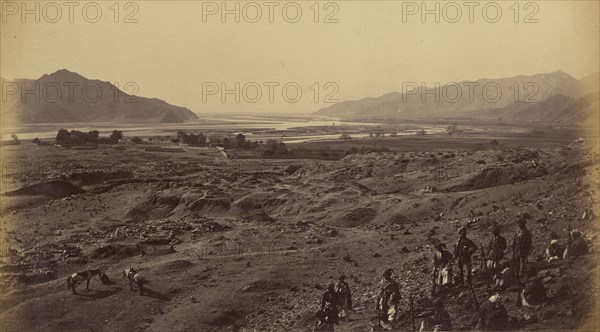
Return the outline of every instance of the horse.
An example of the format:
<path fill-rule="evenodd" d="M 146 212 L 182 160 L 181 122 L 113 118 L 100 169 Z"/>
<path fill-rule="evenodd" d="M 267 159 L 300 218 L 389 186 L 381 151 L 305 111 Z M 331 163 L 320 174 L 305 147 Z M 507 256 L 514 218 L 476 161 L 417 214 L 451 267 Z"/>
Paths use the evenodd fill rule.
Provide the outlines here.
<path fill-rule="evenodd" d="M 101 279 L 102 284 L 105 284 L 109 281 L 108 276 L 99 269 L 93 270 L 87 270 L 82 272 L 78 272 L 74 273 L 67 278 L 67 288 L 71 288 L 73 293 L 76 293 L 75 287 L 79 282 L 86 281 L 86 289 L 89 290 L 89 285 L 92 278 L 96 276 L 100 281 Z"/>
<path fill-rule="evenodd" d="M 127 278 L 129 282 L 129 290 L 133 290 L 132 284 L 136 285 L 138 289 L 139 295 L 142 295 L 143 291 L 143 286 L 145 281 L 141 274 L 136 270 L 132 267 L 128 269 L 123 270 L 123 278 Z"/>

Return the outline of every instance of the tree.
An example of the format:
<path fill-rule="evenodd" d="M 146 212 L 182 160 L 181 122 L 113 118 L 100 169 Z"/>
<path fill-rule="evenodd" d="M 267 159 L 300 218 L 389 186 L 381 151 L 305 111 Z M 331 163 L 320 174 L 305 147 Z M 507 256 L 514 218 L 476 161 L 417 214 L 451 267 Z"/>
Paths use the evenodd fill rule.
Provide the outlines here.
<path fill-rule="evenodd" d="M 177 137 L 181 142 L 186 143 L 187 143 L 187 135 L 184 131 L 180 130 L 178 130 L 177 133 Z"/>
<path fill-rule="evenodd" d="M 188 134 L 181 130 L 177 130 L 177 142 L 181 142 L 185 144 L 194 145 L 202 145 L 206 144 L 206 137 L 205 135 L 201 133 L 197 134 L 192 133 Z M 170 141 L 174 142 L 176 141 L 172 140 Z"/>
<path fill-rule="evenodd" d="M 113 131 L 110 136 L 111 141 L 116 142 L 117 142 L 123 138 L 123 134 L 122 131 L 117 130 L 113 130 Z"/>
<path fill-rule="evenodd" d="M 345 141 L 352 139 L 352 136 L 347 133 L 342 133 L 340 137 L 340 139 L 344 140 Z"/>
<path fill-rule="evenodd" d="M 98 142 L 99 138 L 99 132 L 96 130 L 92 130 L 87 133 L 87 139 L 88 141 L 93 143 Z"/>
<path fill-rule="evenodd" d="M 65 129 L 60 129 L 57 134 L 56 138 L 54 139 L 59 143 L 65 143 L 69 141 L 71 135 L 69 131 Z"/>
<path fill-rule="evenodd" d="M 20 144 L 20 141 L 17 135 L 16 134 L 12 134 L 11 137 L 14 143 L 16 144 Z"/>
<path fill-rule="evenodd" d="M 197 145 L 199 141 L 199 139 L 198 135 L 192 133 L 188 135 L 187 135 L 185 140 L 184 138 L 184 143 L 191 145 Z"/>
<path fill-rule="evenodd" d="M 287 152 L 287 148 L 284 143 L 273 139 L 268 139 L 264 145 L 263 150 L 265 154 L 283 153 Z"/>
<path fill-rule="evenodd" d="M 136 137 L 133 137 L 131 141 L 136 144 L 138 144 L 142 142 L 142 139 L 140 137 L 134 136 Z"/>
<path fill-rule="evenodd" d="M 36 138 L 34 138 L 32 142 L 37 145 L 38 145 L 42 142 L 41 141 L 37 136 Z"/>
<path fill-rule="evenodd" d="M 203 133 L 199 133 L 198 136 L 198 144 L 205 145 L 207 140 L 207 138 Z"/>
<path fill-rule="evenodd" d="M 238 133 L 236 137 L 236 142 L 238 147 L 243 147 L 246 139 L 244 135 L 242 133 Z"/>
<path fill-rule="evenodd" d="M 84 144 L 88 142 L 88 135 L 85 133 L 81 131 L 75 130 L 71 130 L 70 135 L 69 143 L 78 144 Z"/>

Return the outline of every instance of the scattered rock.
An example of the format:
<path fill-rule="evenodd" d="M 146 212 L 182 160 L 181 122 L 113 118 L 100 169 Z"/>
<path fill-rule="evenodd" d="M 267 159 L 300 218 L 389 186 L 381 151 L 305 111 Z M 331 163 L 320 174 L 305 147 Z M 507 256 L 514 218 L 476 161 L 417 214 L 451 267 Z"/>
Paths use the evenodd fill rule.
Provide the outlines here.
<path fill-rule="evenodd" d="M 138 245 L 112 244 L 99 247 L 93 249 L 89 255 L 92 259 L 103 259 L 115 256 L 119 258 L 124 258 L 131 257 L 137 255 L 141 253 L 143 248 Z"/>

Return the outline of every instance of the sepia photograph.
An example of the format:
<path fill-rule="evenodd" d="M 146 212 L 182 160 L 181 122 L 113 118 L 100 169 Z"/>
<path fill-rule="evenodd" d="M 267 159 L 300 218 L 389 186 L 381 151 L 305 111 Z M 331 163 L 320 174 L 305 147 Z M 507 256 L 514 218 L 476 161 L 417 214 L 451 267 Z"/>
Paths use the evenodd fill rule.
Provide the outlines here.
<path fill-rule="evenodd" d="M 163 332 L 346 331 L 599 331 L 600 238 L 600 0 L 478 0 L 472 1 L 330 0 L 131 0 L 0 0 L 0 332 Z"/>

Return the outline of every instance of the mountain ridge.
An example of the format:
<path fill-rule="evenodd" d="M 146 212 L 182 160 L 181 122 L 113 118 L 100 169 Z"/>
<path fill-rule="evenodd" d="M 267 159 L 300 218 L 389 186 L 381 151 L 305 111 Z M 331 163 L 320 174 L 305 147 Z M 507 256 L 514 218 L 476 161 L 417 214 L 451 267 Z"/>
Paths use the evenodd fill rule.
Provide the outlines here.
<path fill-rule="evenodd" d="M 95 122 L 139 122 L 162 123 L 164 118 L 169 123 L 177 123 L 197 119 L 197 115 L 187 108 L 170 104 L 160 98 L 150 98 L 131 95 L 109 82 L 96 79 L 89 79 L 75 72 L 63 68 L 51 74 L 44 74 L 37 79 L 21 79 L 7 80 L 2 78 L 3 89 L 11 84 L 11 93 L 7 93 L 7 98 L 2 101 L 2 122 L 13 124 L 54 123 L 74 122 L 78 123 Z"/>
<path fill-rule="evenodd" d="M 333 116 L 345 119 L 409 119 L 433 117 L 454 118 L 489 119 L 495 118 L 517 122 L 523 120 L 548 122 L 575 121 L 579 123 L 587 121 L 598 114 L 594 96 L 598 96 L 598 75 L 589 75 L 579 80 L 565 72 L 559 71 L 529 75 L 521 75 L 496 79 L 482 78 L 475 81 L 465 80 L 432 87 L 416 83 L 404 83 L 410 87 L 415 87 L 414 91 L 406 88 L 404 92 L 390 92 L 377 97 L 369 97 L 341 102 L 319 110 L 314 114 L 326 116 Z M 569 103 L 558 103 L 546 102 L 549 98 L 559 95 L 569 98 Z M 564 116 L 552 109 L 542 110 L 536 104 L 542 104 L 546 107 L 560 107 Z M 532 118 L 528 110 L 534 110 L 540 118 Z M 583 114 L 574 115 L 572 111 Z M 582 98 L 588 94 L 592 97 Z"/>

